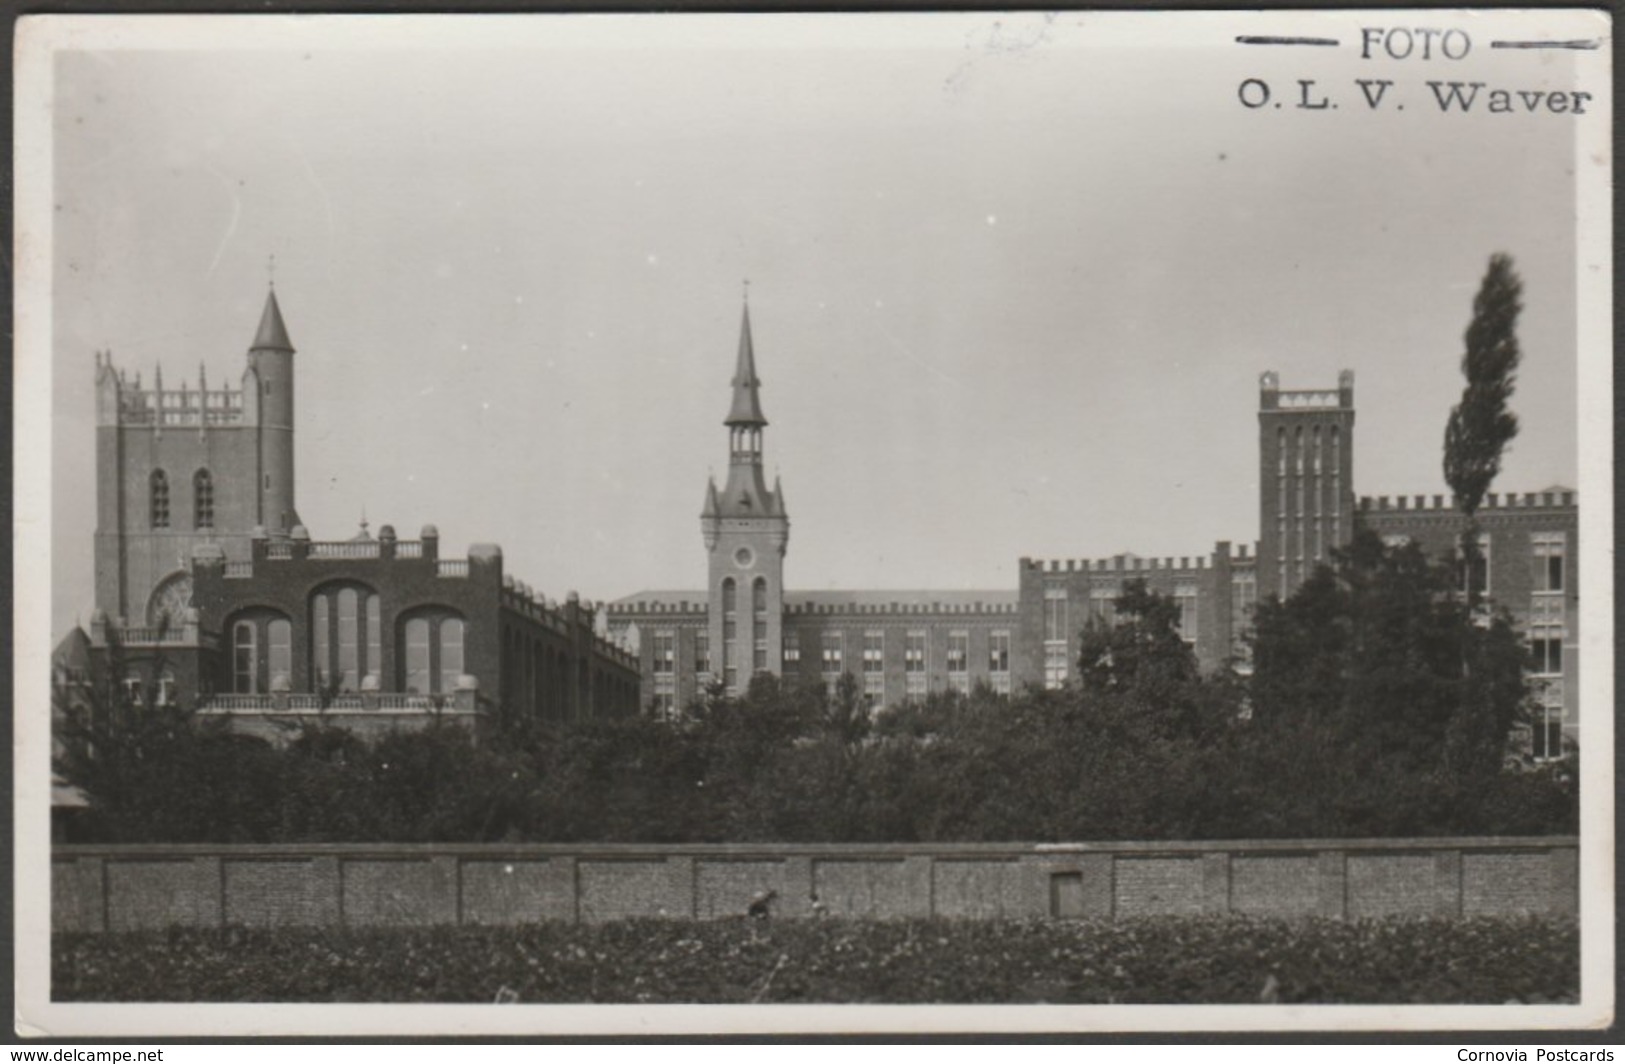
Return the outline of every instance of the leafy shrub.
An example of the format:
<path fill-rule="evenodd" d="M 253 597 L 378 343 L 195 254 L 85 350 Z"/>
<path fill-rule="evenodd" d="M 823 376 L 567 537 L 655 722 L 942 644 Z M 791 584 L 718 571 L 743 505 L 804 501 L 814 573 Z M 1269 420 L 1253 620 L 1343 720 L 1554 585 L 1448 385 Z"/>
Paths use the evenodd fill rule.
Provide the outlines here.
<path fill-rule="evenodd" d="M 547 924 L 508 928 L 451 927 L 383 930 L 180 930 L 148 933 L 58 934 L 53 941 L 53 998 L 78 1001 L 491 1002 L 501 997 L 525 1002 L 778 1003 L 1484 1003 L 1573 1001 L 1578 993 L 1578 928 L 1574 919 L 1522 918 L 1331 920 L 1261 920 L 1227 917 L 1099 921 L 967 921 L 723 920 L 703 922 L 637 920 L 591 925 Z"/>

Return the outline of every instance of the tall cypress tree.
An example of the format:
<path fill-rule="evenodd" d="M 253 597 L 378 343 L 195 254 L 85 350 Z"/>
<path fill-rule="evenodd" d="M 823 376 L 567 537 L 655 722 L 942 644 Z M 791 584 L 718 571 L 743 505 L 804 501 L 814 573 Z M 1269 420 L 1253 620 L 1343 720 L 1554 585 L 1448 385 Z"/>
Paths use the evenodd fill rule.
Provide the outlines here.
<path fill-rule="evenodd" d="M 1465 351 L 1460 362 L 1466 382 L 1460 403 L 1452 409 L 1445 433 L 1443 467 L 1446 479 L 1466 520 L 1462 536 L 1462 553 L 1470 573 L 1475 569 L 1479 558 L 1476 513 L 1491 483 L 1499 472 L 1502 455 L 1518 430 L 1518 420 L 1507 404 L 1513 392 L 1520 355 L 1516 327 L 1521 305 L 1522 284 L 1508 255 L 1493 254 L 1473 305 L 1473 316 L 1464 337 Z M 1469 597 L 1476 600 L 1477 582 L 1468 580 Z"/>

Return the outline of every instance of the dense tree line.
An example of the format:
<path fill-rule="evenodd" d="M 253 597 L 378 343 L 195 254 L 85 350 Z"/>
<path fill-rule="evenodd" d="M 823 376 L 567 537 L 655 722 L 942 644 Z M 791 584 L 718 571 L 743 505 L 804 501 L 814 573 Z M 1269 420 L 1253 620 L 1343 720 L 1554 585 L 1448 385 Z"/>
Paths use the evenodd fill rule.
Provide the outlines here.
<path fill-rule="evenodd" d="M 81 835 L 105 840 L 226 841 L 501 840 L 558 841 L 894 841 L 1330 837 L 1573 832 L 1577 826 L 1576 764 L 1511 766 L 1508 741 L 1529 706 L 1524 647 L 1504 615 L 1486 620 L 1461 601 L 1454 567 L 1362 534 L 1331 568 L 1322 569 L 1285 602 L 1266 601 L 1257 611 L 1250 676 L 1232 669 L 1205 676 L 1177 632 L 1174 602 L 1131 583 L 1118 601 L 1118 623 L 1085 628 L 1076 678 L 1063 689 L 941 694 L 869 715 L 850 675 L 828 692 L 758 677 L 739 699 L 711 692 L 673 722 L 639 718 L 564 728 L 515 727 L 480 741 L 451 724 L 365 743 L 337 727 L 303 727 L 280 748 L 188 719 L 186 712 L 130 706 L 69 716 L 57 769 L 90 795 Z"/>

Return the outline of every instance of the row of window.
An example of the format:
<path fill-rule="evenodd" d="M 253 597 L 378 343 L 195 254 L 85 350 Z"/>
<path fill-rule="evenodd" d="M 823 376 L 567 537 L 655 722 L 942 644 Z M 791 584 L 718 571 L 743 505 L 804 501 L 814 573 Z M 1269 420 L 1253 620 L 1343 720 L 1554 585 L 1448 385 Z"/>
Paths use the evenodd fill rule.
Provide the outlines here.
<path fill-rule="evenodd" d="M 656 678 L 674 675 L 676 670 L 676 640 L 673 631 L 656 631 L 652 637 L 652 670 Z M 837 676 L 845 669 L 845 633 L 834 631 L 822 633 L 821 672 Z M 905 632 L 904 670 L 906 674 L 924 674 L 927 670 L 927 633 L 921 629 Z M 863 674 L 882 674 L 884 666 L 885 630 L 872 630 L 864 633 L 861 661 Z M 969 632 L 949 632 L 945 664 L 950 676 L 969 672 Z M 989 634 L 988 672 L 1008 674 L 1010 667 L 1010 635 L 1008 631 L 996 631 Z M 783 636 L 782 661 L 786 667 L 799 666 L 801 659 L 799 633 L 790 630 Z M 702 674 L 710 671 L 708 634 L 695 632 L 695 671 Z M 760 622 L 754 638 L 765 647 L 765 622 Z M 724 639 L 729 640 L 732 630 L 725 620 Z M 757 663 L 758 670 L 767 668 L 764 660 Z"/>
<path fill-rule="evenodd" d="M 214 525 L 214 487 L 211 473 L 206 469 L 198 469 L 193 476 L 193 528 L 200 530 L 212 529 Z M 165 470 L 159 469 L 152 472 L 149 479 L 149 518 L 152 529 L 171 528 L 171 505 L 169 481 Z"/>

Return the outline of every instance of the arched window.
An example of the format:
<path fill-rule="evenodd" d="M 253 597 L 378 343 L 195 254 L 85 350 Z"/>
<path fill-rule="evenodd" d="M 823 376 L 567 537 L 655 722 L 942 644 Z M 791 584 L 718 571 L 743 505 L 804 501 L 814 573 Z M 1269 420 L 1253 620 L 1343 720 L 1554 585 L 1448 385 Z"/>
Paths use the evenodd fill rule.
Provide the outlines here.
<path fill-rule="evenodd" d="M 1294 441 L 1295 461 L 1295 473 L 1301 477 L 1305 470 L 1305 453 L 1302 426 L 1296 428 Z"/>
<path fill-rule="evenodd" d="M 264 693 L 277 687 L 273 681 L 279 676 L 286 677 L 291 686 L 293 675 L 292 650 L 292 624 L 285 615 L 266 607 L 251 607 L 228 618 L 231 648 L 229 690 L 235 693 L 248 694 Z"/>
<path fill-rule="evenodd" d="M 1322 442 L 1320 426 L 1314 426 L 1312 440 L 1312 471 L 1317 476 L 1322 473 Z"/>
<path fill-rule="evenodd" d="M 150 523 L 152 528 L 168 528 L 170 524 L 170 496 L 167 476 L 163 470 L 154 470 L 150 477 Z"/>
<path fill-rule="evenodd" d="M 453 693 L 465 668 L 464 649 L 467 623 L 459 616 L 443 608 L 415 612 L 401 624 L 401 689 L 407 693 L 424 695 Z M 522 657 L 522 648 L 516 644 L 512 657 L 518 662 Z M 521 686 L 520 678 L 515 676 L 515 687 Z M 540 682 L 533 675 L 529 682 Z"/>
<path fill-rule="evenodd" d="M 724 579 L 722 586 L 722 610 L 724 614 L 730 614 L 736 612 L 736 587 L 734 579 L 730 577 Z"/>
<path fill-rule="evenodd" d="M 1287 472 L 1287 435 L 1284 427 L 1278 429 L 1277 438 L 1278 462 L 1278 475 L 1285 476 Z"/>
<path fill-rule="evenodd" d="M 233 676 L 232 689 L 235 693 L 246 694 L 258 693 L 259 664 L 256 625 L 250 620 L 242 620 L 233 625 Z"/>
<path fill-rule="evenodd" d="M 752 665 L 754 671 L 759 672 L 766 670 L 768 666 L 767 643 L 767 586 L 765 578 L 757 577 L 753 583 L 753 615 L 752 636 L 753 642 Z"/>
<path fill-rule="evenodd" d="M 194 503 L 194 525 L 199 530 L 212 529 L 214 524 L 214 497 L 212 477 L 207 469 L 199 469 L 194 475 L 193 481 Z"/>
<path fill-rule="evenodd" d="M 382 673 L 380 603 L 377 594 L 367 587 L 356 585 L 327 585 L 316 592 L 312 599 L 311 660 L 317 684 L 323 689 L 335 688 L 343 693 L 357 691 L 366 675 Z"/>

